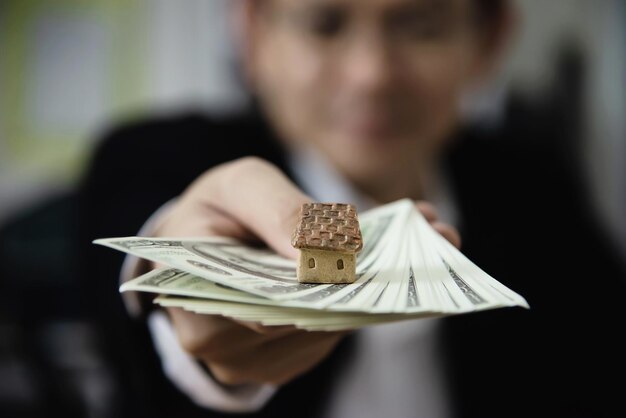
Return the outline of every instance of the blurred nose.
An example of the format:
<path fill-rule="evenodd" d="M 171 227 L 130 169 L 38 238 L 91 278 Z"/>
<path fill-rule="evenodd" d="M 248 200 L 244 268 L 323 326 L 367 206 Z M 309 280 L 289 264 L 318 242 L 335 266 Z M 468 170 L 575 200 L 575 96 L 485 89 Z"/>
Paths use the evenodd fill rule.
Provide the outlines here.
<path fill-rule="evenodd" d="M 386 45 L 385 41 L 381 37 L 373 36 L 361 36 L 350 43 L 349 47 L 345 50 L 342 58 L 343 64 L 343 80 L 344 86 L 355 90 L 362 93 L 375 95 L 384 92 L 392 86 L 394 78 L 394 66 L 390 49 Z"/>

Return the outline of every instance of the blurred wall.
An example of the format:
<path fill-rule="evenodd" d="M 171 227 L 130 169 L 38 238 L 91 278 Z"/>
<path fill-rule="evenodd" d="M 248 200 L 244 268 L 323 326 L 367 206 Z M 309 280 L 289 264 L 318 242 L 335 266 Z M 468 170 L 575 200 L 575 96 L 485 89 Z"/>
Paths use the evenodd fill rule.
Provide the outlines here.
<path fill-rule="evenodd" d="M 92 141 L 110 122 L 154 112 L 167 112 L 191 106 L 200 106 L 211 112 L 229 111 L 245 105 L 245 95 L 239 83 L 234 61 L 235 53 L 226 15 L 230 0 L 48 0 L 1 0 L 0 5 L 0 183 L 0 221 L 16 211 L 48 196 L 69 188 L 80 174 Z M 518 0 L 521 19 L 520 31 L 504 72 L 513 87 L 532 97 L 542 97 L 564 74 L 556 71 L 563 50 L 575 50 L 582 57 L 585 71 L 583 151 L 589 178 L 600 210 L 626 252 L 626 128 L 623 116 L 626 98 L 626 14 L 623 0 Z"/>
<path fill-rule="evenodd" d="M 0 108 L 2 112 L 0 130 L 0 219 L 24 206 L 71 186 L 78 174 L 95 132 L 112 117 L 138 110 L 147 103 L 145 94 L 147 87 L 143 79 L 144 53 L 147 42 L 145 31 L 145 12 L 141 3 L 116 0 L 64 0 L 48 1 L 26 0 L 2 0 L 0 12 L 0 48 L 2 59 L 0 71 Z"/>
<path fill-rule="evenodd" d="M 1 0 L 0 5 L 0 152 L 0 221 L 19 209 L 70 187 L 80 173 L 93 140 L 111 122 L 150 113 L 199 105 L 213 112 L 229 110 L 246 100 L 237 84 L 230 63 L 234 54 L 228 30 L 228 19 L 224 18 L 229 0 L 187 0 L 180 2 L 155 0 Z"/>
<path fill-rule="evenodd" d="M 626 2 L 622 0 L 613 0 L 594 3 L 594 7 L 589 7 L 589 12 L 595 24 L 587 32 L 587 49 L 590 61 L 596 64 L 590 66 L 589 78 L 586 93 L 586 112 L 588 120 L 587 140 L 585 146 L 587 166 L 599 206 L 609 225 L 617 231 L 617 237 L 626 255 Z"/>
<path fill-rule="evenodd" d="M 582 157 L 590 187 L 594 195 L 597 207 L 605 223 L 614 233 L 615 237 L 626 258 L 626 116 L 626 29 L 626 2 L 622 0 L 518 0 L 522 19 L 519 38 L 506 70 L 513 80 L 513 85 L 520 88 L 531 96 L 539 96 L 556 83 L 565 74 L 556 72 L 558 66 L 555 61 L 564 50 L 575 50 L 581 53 L 583 59 L 582 114 Z"/>

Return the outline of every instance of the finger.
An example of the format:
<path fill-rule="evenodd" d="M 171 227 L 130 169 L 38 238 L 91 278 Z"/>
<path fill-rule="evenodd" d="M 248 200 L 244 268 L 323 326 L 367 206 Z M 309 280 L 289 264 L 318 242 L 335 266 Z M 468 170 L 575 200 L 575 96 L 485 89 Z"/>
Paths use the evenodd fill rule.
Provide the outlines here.
<path fill-rule="evenodd" d="M 197 314 L 180 308 L 166 308 L 176 332 L 181 347 L 190 354 L 195 357 L 220 358 L 226 353 L 238 351 L 260 344 L 265 340 L 264 336 L 221 316 Z"/>
<path fill-rule="evenodd" d="M 246 350 L 250 350 L 269 340 L 304 331 L 289 326 L 283 327 L 264 327 L 260 324 L 247 321 L 236 321 L 217 315 L 205 315 L 186 311 L 180 308 L 166 308 L 176 331 L 179 342 L 183 349 L 195 357 L 210 360 L 218 360 L 233 357 Z"/>
<path fill-rule="evenodd" d="M 424 201 L 416 201 L 415 204 L 416 207 L 421 213 L 429 223 L 435 222 L 438 218 L 437 211 L 435 207 L 431 203 Z"/>
<path fill-rule="evenodd" d="M 285 335 L 289 333 L 303 332 L 296 327 L 292 325 L 273 326 L 264 325 L 258 322 L 247 321 L 235 319 L 232 319 L 234 322 L 260 334 L 270 336 L 274 336 Z"/>
<path fill-rule="evenodd" d="M 289 336 L 269 341 L 259 347 L 255 348 L 254 353 L 245 356 L 235 357 L 222 361 L 207 363 L 213 374 L 220 381 L 227 384 L 266 383 L 281 385 L 310 369 L 327 356 L 345 334 L 340 332 L 307 332 L 302 334 Z"/>
<path fill-rule="evenodd" d="M 278 168 L 267 162 L 257 158 L 247 157 L 217 167 L 209 171 L 201 178 L 199 187 L 195 188 L 196 197 L 210 206 L 215 207 L 233 217 L 279 253 L 290 258 L 296 258 L 299 252 L 291 246 L 291 237 L 296 226 L 302 204 L 314 201 L 297 188 Z"/>
<path fill-rule="evenodd" d="M 192 192 L 190 195 L 185 194 L 174 206 L 170 212 L 166 213 L 164 220 L 156 230 L 157 235 L 169 237 L 182 236 L 189 237 L 219 235 L 242 239 L 250 239 L 250 231 L 245 228 L 235 219 L 231 216 L 215 207 L 207 204 L 202 200 L 196 199 Z"/>
<path fill-rule="evenodd" d="M 435 222 L 431 224 L 434 229 L 447 240 L 459 250 L 461 246 L 461 237 L 458 231 L 453 227 L 447 224 L 440 222 Z"/>

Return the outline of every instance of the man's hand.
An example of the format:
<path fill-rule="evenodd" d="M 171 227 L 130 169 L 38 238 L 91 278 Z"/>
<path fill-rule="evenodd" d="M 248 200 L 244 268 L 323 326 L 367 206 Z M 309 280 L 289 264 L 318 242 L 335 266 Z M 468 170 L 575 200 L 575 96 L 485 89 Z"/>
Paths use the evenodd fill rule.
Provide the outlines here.
<path fill-rule="evenodd" d="M 301 204 L 314 201 L 302 192 L 278 169 L 265 161 L 250 156 L 212 168 L 201 176 L 189 187 L 170 211 L 155 235 L 167 237 L 186 236 L 227 236 L 245 240 L 261 240 L 283 256 L 296 258 L 298 252 L 291 245 L 291 235 L 297 223 Z M 220 316 L 196 314 L 177 308 L 167 308 L 181 346 L 192 355 L 204 363 L 219 382 L 229 385 L 269 383 L 279 385 L 286 383 L 314 367 L 328 355 L 346 332 L 310 332 L 291 327 L 268 327 L 256 323 L 232 320 Z M 454 228 L 438 222 L 435 209 L 427 202 L 417 202 L 417 207 L 436 230 L 456 246 L 460 245 L 459 235 Z"/>

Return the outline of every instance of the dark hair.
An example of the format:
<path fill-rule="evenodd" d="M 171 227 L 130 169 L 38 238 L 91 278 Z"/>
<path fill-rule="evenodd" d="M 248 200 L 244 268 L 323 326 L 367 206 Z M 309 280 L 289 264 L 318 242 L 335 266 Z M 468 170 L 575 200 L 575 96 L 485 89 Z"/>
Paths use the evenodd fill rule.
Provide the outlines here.
<path fill-rule="evenodd" d="M 502 20 L 505 16 L 510 5 L 511 0 L 473 0 L 475 3 L 475 24 L 482 35 L 486 47 L 492 47 L 496 41 L 500 38 L 502 27 Z"/>
<path fill-rule="evenodd" d="M 497 21 L 501 17 L 505 10 L 505 8 L 510 0 L 473 0 L 476 1 L 478 23 L 492 23 Z"/>

